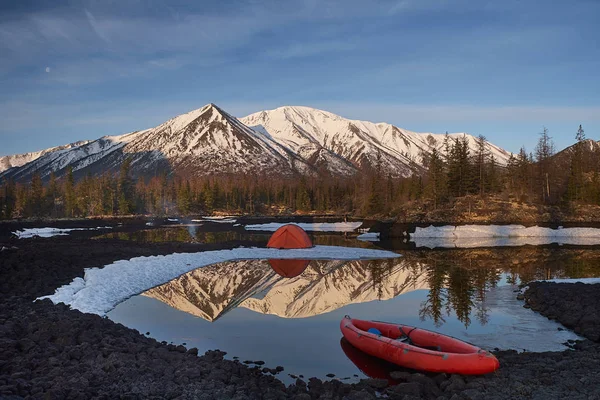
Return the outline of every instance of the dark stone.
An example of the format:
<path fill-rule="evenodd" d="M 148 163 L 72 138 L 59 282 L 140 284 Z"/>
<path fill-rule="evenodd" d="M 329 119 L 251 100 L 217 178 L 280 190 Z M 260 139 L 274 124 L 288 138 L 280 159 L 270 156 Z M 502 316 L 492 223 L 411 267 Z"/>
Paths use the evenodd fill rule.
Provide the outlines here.
<path fill-rule="evenodd" d="M 352 390 L 348 395 L 344 397 L 344 399 L 349 400 L 373 400 L 377 398 L 376 396 L 364 390 L 360 391 L 354 390 Z"/>
<path fill-rule="evenodd" d="M 401 371 L 394 371 L 390 373 L 390 377 L 395 380 L 407 382 L 409 377 L 413 374 L 412 373 Z"/>
<path fill-rule="evenodd" d="M 421 396 L 422 388 L 420 384 L 416 382 L 411 382 L 407 383 L 401 383 L 397 385 L 390 387 L 386 389 L 386 393 L 393 395 L 400 395 L 404 396 L 409 395 L 415 396 L 418 398 Z"/>
<path fill-rule="evenodd" d="M 383 389 L 387 387 L 388 385 L 388 381 L 384 379 L 366 379 L 361 381 L 361 383 L 365 384 L 375 389 Z"/>
<path fill-rule="evenodd" d="M 195 346 L 194 348 L 190 348 L 188 351 L 188 353 L 196 356 L 198 355 L 198 350 Z"/>

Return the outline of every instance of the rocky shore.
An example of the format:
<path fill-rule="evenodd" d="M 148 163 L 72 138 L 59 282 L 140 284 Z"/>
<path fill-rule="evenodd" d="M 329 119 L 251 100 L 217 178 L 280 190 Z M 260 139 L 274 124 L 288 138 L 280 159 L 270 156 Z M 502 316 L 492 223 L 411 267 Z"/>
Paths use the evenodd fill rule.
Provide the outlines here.
<path fill-rule="evenodd" d="M 594 342 L 600 342 L 600 284 L 568 283 L 534 282 L 529 284 L 524 296 L 527 306 L 552 320 L 556 320 L 566 327 Z"/>
<path fill-rule="evenodd" d="M 176 252 L 192 252 L 241 245 L 237 242 L 214 245 L 160 243 L 149 244 L 73 236 L 43 239 L 1 240 L 0 269 L 0 398 L 32 398 L 55 399 L 119 398 L 240 399 L 374 399 L 382 393 L 393 399 L 593 399 L 600 398 L 600 346 L 582 317 L 575 323 L 590 340 L 574 344 L 572 351 L 549 353 L 517 353 L 512 351 L 496 352 L 502 366 L 498 372 L 482 377 L 464 377 L 456 375 L 427 375 L 402 371 L 393 374 L 398 385 L 387 387 L 387 380 L 366 379 L 357 384 L 346 384 L 336 380 L 300 379 L 293 385 L 287 387 L 277 379 L 277 366 L 246 365 L 240 361 L 224 359 L 224 352 L 214 351 L 198 356 L 197 350 L 158 342 L 136 331 L 95 315 L 84 314 L 47 301 L 33 301 L 36 297 L 51 293 L 58 287 L 83 274 L 84 268 L 101 266 L 119 259 Z M 578 310 L 587 314 L 590 304 L 580 285 L 562 284 L 558 298 L 551 285 L 534 284 L 526 295 L 530 306 L 561 321 L 562 315 Z M 563 308 L 556 306 L 548 311 L 544 307 L 553 299 L 557 304 L 563 298 L 572 300 Z"/>

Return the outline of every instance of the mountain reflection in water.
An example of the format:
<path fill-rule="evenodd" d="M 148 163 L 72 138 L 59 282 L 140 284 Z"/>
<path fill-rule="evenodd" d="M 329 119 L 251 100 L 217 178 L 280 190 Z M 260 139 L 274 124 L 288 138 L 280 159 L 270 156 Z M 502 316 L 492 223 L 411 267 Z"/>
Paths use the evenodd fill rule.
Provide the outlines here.
<path fill-rule="evenodd" d="M 286 318 L 305 318 L 329 312 L 348 305 L 395 298 L 401 294 L 421 289 L 429 290 L 419 306 L 419 316 L 422 321 L 430 320 L 439 328 L 452 313 L 467 328 L 474 317 L 480 325 L 486 325 L 489 317 L 485 299 L 487 291 L 502 282 L 514 284 L 537 279 L 596 276 L 600 275 L 600 251 L 525 247 L 520 249 L 483 249 L 406 251 L 400 259 L 343 261 L 331 260 L 251 260 L 221 263 L 195 270 L 167 283 L 147 291 L 143 295 L 157 299 L 174 308 L 210 321 L 216 321 L 237 307 Z"/>

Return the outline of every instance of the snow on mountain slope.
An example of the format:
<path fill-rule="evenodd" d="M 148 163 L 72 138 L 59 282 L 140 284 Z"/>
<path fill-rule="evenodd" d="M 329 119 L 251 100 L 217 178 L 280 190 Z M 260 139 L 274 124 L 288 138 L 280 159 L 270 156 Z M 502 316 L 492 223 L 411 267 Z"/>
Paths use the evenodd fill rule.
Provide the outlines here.
<path fill-rule="evenodd" d="M 315 170 L 306 161 L 287 148 L 280 145 L 271 139 L 245 126 L 236 119 L 213 104 L 209 104 L 201 108 L 176 117 L 154 128 L 118 136 L 107 136 L 77 147 L 50 152 L 19 168 L 0 173 L 0 177 L 7 177 L 23 181 L 29 180 L 32 174 L 37 171 L 43 178 L 54 172 L 59 176 L 65 172 L 68 165 L 80 176 L 89 173 L 115 172 L 126 158 L 132 159 L 132 172 L 136 175 L 152 175 L 164 172 L 170 173 L 175 171 L 195 175 L 226 173 L 277 173 L 283 175 L 291 175 L 295 173 L 310 174 Z"/>
<path fill-rule="evenodd" d="M 48 149 L 35 152 L 5 156 L 0 157 L 0 173 L 11 168 L 20 167 L 41 157 L 47 154 L 58 151 L 78 147 L 84 145 L 90 141 L 80 141 L 62 146 L 53 147 Z"/>
<path fill-rule="evenodd" d="M 367 164 L 373 166 L 379 163 L 383 169 L 397 176 L 408 176 L 414 171 L 422 171 L 422 153 L 429 153 L 434 147 L 440 150 L 443 146 L 444 134 L 417 133 L 401 129 L 389 124 L 345 119 L 332 113 L 308 107 L 296 106 L 286 106 L 272 110 L 259 112 L 240 119 L 243 123 L 285 145 L 297 153 L 307 146 L 315 151 L 320 148 L 333 152 L 358 167 L 363 167 Z M 497 162 L 504 165 L 511 154 L 488 142 L 486 146 L 488 151 L 493 154 Z M 461 133 L 449 134 L 451 140 L 466 135 L 472 154 L 476 149 L 476 142 L 473 136 Z"/>
<path fill-rule="evenodd" d="M 274 174 L 287 176 L 312 175 L 326 171 L 335 175 L 349 176 L 364 167 L 381 168 L 382 173 L 400 177 L 424 172 L 423 157 L 435 148 L 442 149 L 445 135 L 417 133 L 401 129 L 389 124 L 345 119 L 332 113 L 307 107 L 288 106 L 253 114 L 239 120 L 211 103 L 203 107 L 175 117 L 156 127 L 117 136 L 106 136 L 93 141 L 80 142 L 38 152 L 0 158 L 0 178 L 12 178 L 18 181 L 29 181 L 35 171 L 46 179 L 53 171 L 59 178 L 71 166 L 76 176 L 117 171 L 125 159 L 131 158 L 133 175 L 149 175 L 178 173 L 190 175 L 202 175 L 227 173 Z M 510 154 L 490 143 L 486 143 L 487 149 L 500 164 L 505 164 Z M 473 155 L 476 149 L 476 142 L 472 136 L 466 135 Z M 457 133 L 448 136 L 453 139 L 466 134 Z"/>
<path fill-rule="evenodd" d="M 137 135 L 145 133 L 144 131 L 125 134 L 118 136 L 106 136 L 93 141 L 82 142 L 80 146 L 67 147 L 47 153 L 15 170 L 8 170 L 0 174 L 0 177 L 7 177 L 17 180 L 26 181 L 30 180 L 33 173 L 38 172 L 42 178 L 47 178 L 53 171 L 58 177 L 66 172 L 67 167 L 71 166 L 74 172 L 82 170 L 98 161 L 107 159 L 110 154 L 120 149 L 129 141 Z M 119 162 L 115 161 L 111 168 L 118 168 Z M 102 170 L 109 170 L 105 162 Z"/>
<path fill-rule="evenodd" d="M 170 120 L 131 141 L 124 149 L 124 153 L 135 154 L 157 151 L 170 162 L 172 168 L 193 173 L 198 175 L 220 173 L 262 173 L 275 171 L 288 176 L 293 172 L 310 173 L 310 167 L 299 157 L 288 149 L 248 128 L 236 119 L 213 104 L 209 104 L 199 109 Z"/>
<path fill-rule="evenodd" d="M 218 264 L 193 271 L 165 284 L 147 291 L 144 295 L 155 298 L 175 308 L 211 321 L 218 319 L 234 308 L 240 306 L 260 313 L 276 315 L 285 318 L 304 318 L 332 311 L 349 304 L 378 300 L 387 300 L 406 292 L 427 287 L 424 274 L 415 274 L 414 265 L 410 269 L 403 259 L 386 261 L 312 261 L 303 273 L 293 278 L 284 278 L 276 274 L 266 260 L 243 261 Z M 380 279 L 376 281 L 374 275 L 380 275 Z"/>

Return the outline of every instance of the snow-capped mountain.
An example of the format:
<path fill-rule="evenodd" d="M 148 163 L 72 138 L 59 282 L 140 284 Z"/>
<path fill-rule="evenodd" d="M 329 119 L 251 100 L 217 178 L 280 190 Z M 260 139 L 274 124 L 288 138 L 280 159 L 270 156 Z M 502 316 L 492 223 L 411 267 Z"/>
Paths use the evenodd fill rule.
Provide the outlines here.
<path fill-rule="evenodd" d="M 176 117 L 154 128 L 118 136 L 106 136 L 79 146 L 46 154 L 19 168 L 5 171 L 1 176 L 9 177 L 19 180 L 27 180 L 37 170 L 44 178 L 54 171 L 58 176 L 63 174 L 69 165 L 79 175 L 109 171 L 118 171 L 119 167 L 126 158 L 131 158 L 133 175 L 153 175 L 173 171 L 195 175 L 226 173 L 265 173 L 274 172 L 285 175 L 291 175 L 295 173 L 306 174 L 311 172 L 311 167 L 301 158 L 287 148 L 245 126 L 236 119 L 213 104 L 209 104 L 201 108 Z"/>
<path fill-rule="evenodd" d="M 287 106 L 272 110 L 255 113 L 241 119 L 243 123 L 281 143 L 306 158 L 326 152 L 336 154 L 359 168 L 366 165 L 375 166 L 378 162 L 384 171 L 397 176 L 409 176 L 415 170 L 420 172 L 423 168 L 423 155 L 431 152 L 434 147 L 439 150 L 443 148 L 445 134 L 417 133 L 402 129 L 387 123 L 375 123 L 364 121 L 346 119 L 332 113 L 307 107 L 295 106 Z M 510 153 L 488 142 L 485 149 L 495 157 L 496 162 L 505 165 L 508 160 Z M 463 133 L 448 134 L 451 140 L 464 135 L 467 137 L 472 154 L 476 152 L 477 146 L 474 136 Z"/>
<path fill-rule="evenodd" d="M 238 120 L 212 103 L 201 108 L 173 118 L 154 128 L 115 136 L 106 136 L 96 140 L 80 142 L 28 154 L 0 157 L 0 178 L 12 178 L 19 181 L 28 181 L 36 170 L 45 179 L 53 172 L 58 176 L 64 175 L 69 165 L 77 176 L 117 171 L 126 158 L 131 158 L 133 175 L 154 175 L 166 172 L 193 175 L 232 173 L 274 174 L 288 176 L 317 174 L 326 171 L 335 175 L 350 176 L 363 167 L 379 165 L 383 172 L 396 176 L 406 176 L 423 171 L 423 155 L 443 146 L 444 135 L 415 133 L 384 123 L 349 120 L 328 112 L 305 107 L 283 107 L 250 115 Z M 488 142 L 487 149 L 500 164 L 505 164 L 510 154 Z M 474 138 L 466 134 L 473 153 L 476 146 Z M 449 134 L 451 139 L 464 134 Z"/>
<path fill-rule="evenodd" d="M 410 266 L 404 259 L 388 261 L 312 261 L 303 273 L 293 278 L 284 278 L 274 272 L 266 260 L 243 261 L 224 263 L 198 269 L 165 284 L 147 291 L 144 295 L 157 299 L 175 308 L 213 322 L 236 307 L 243 307 L 260 313 L 276 315 L 285 318 L 304 318 L 332 311 L 349 304 L 391 299 L 403 293 L 427 287 L 425 274 L 415 272 L 414 264 Z"/>
<path fill-rule="evenodd" d="M 15 168 L 20 167 L 41 157 L 45 155 L 50 153 L 81 146 L 89 142 L 87 141 L 81 141 L 61 146 L 53 147 L 45 150 L 34 152 L 5 156 L 0 156 L 0 173 L 11 168 Z"/>

